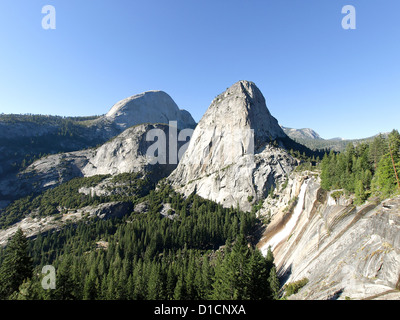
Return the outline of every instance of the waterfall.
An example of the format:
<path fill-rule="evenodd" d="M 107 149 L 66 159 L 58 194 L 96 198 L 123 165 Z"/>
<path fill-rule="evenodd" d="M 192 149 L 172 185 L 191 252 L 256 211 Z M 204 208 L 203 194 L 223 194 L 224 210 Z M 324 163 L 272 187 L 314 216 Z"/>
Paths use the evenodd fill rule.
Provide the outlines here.
<path fill-rule="evenodd" d="M 290 235 L 294 228 L 300 215 L 303 211 L 303 208 L 305 199 L 305 195 L 308 179 L 302 185 L 300 191 L 297 204 L 294 209 L 293 213 L 291 217 L 284 226 L 282 230 L 281 230 L 276 234 L 261 248 L 261 252 L 265 255 L 267 254 L 269 246 L 271 246 L 272 252 L 278 244 L 284 240 Z"/>

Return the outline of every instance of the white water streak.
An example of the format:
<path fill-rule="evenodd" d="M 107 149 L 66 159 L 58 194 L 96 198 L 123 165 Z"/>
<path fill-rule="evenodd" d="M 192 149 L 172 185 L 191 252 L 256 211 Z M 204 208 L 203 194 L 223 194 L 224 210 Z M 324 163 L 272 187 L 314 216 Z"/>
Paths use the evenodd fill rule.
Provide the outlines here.
<path fill-rule="evenodd" d="M 300 215 L 303 211 L 304 202 L 305 198 L 305 193 L 307 186 L 307 180 L 302 184 L 298 198 L 298 202 L 295 208 L 291 217 L 281 231 L 276 234 L 261 248 L 261 252 L 265 255 L 267 254 L 269 246 L 271 246 L 272 252 L 278 244 L 284 240 L 290 235 L 294 228 Z"/>

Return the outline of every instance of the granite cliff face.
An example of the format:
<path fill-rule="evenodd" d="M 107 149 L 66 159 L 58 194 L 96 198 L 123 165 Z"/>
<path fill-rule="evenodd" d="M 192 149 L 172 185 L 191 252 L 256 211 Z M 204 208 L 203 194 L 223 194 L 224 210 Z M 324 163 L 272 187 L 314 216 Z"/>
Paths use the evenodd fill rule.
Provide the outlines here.
<path fill-rule="evenodd" d="M 194 191 L 202 197 L 216 201 L 226 206 L 238 206 L 245 210 L 250 210 L 252 204 L 259 199 L 265 197 L 268 192 L 280 180 L 285 179 L 286 174 L 290 172 L 297 163 L 284 149 L 272 145 L 272 141 L 286 137 L 276 119 L 272 117 L 266 106 L 264 97 L 254 83 L 246 81 L 239 81 L 214 99 L 194 131 L 187 150 L 183 156 L 176 170 L 170 175 L 169 179 L 177 190 L 187 195 Z"/>
<path fill-rule="evenodd" d="M 150 179 L 157 180 L 167 176 L 176 168 L 176 164 L 170 163 L 169 158 L 169 140 L 166 139 L 166 160 L 164 164 L 159 161 L 153 164 L 152 158 L 146 154 L 150 146 L 154 145 L 154 139 L 148 137 L 148 133 L 154 130 L 159 133 L 163 133 L 167 138 L 170 130 L 176 129 L 164 124 L 141 124 L 130 128 L 108 142 L 97 148 L 47 156 L 35 162 L 22 172 L 18 174 L 17 179 L 5 179 L 0 182 L 0 190 L 6 195 L 22 196 L 52 187 L 54 187 L 75 177 L 88 177 L 101 174 L 109 174 L 114 175 L 127 172 L 143 172 L 147 174 Z M 182 142 L 177 144 L 178 150 L 181 146 Z"/>
<path fill-rule="evenodd" d="M 318 173 L 306 173 L 304 174 L 292 174 L 285 189 L 277 191 L 275 200 L 267 199 L 260 213 L 262 215 L 272 211 L 273 217 L 258 246 L 265 255 L 271 246 L 282 283 L 286 284 L 305 279 L 309 282 L 296 294 L 289 297 L 289 299 L 323 300 L 328 299 L 400 299 L 399 287 L 400 283 L 400 218 L 399 214 L 400 198 L 388 199 L 382 202 L 368 202 L 361 206 L 354 206 L 351 198 L 344 197 L 340 191 L 328 193 L 321 188 Z"/>

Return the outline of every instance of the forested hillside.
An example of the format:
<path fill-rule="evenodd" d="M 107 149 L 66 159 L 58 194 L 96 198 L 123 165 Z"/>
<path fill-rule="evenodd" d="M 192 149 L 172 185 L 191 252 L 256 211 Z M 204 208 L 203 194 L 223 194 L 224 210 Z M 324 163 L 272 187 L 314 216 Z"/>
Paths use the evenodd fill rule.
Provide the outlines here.
<path fill-rule="evenodd" d="M 367 142 L 360 144 L 355 147 L 352 143 L 348 144 L 345 151 L 338 154 L 332 151 L 324 157 L 321 163 L 322 174 L 321 172 L 322 187 L 327 190 L 342 189 L 346 192 L 355 194 L 356 204 L 360 204 L 370 197 L 375 196 L 384 199 L 400 191 L 399 175 L 400 171 L 400 135 L 397 130 L 393 130 L 386 138 L 381 135 L 374 138 L 371 142 Z"/>
<path fill-rule="evenodd" d="M 49 189 L 42 193 L 36 196 L 32 195 L 19 199 L 13 202 L 3 210 L 0 210 L 0 229 L 5 228 L 19 221 L 30 214 L 39 217 L 43 217 L 51 215 L 61 215 L 71 209 L 76 209 L 88 206 L 95 206 L 101 203 L 105 203 L 115 201 L 123 201 L 134 202 L 147 194 L 156 185 L 151 182 L 142 173 L 125 173 L 114 176 L 108 175 L 97 175 L 90 177 L 78 177 L 64 183 L 52 189 Z M 88 188 L 95 187 L 104 181 L 105 183 L 103 187 L 105 195 L 99 196 L 90 193 L 86 194 L 79 191 L 82 188 Z"/>
<path fill-rule="evenodd" d="M 138 202 L 146 203 L 147 210 L 128 214 L 120 219 L 102 220 L 98 219 L 82 221 L 46 235 L 40 235 L 34 240 L 23 240 L 23 235 L 18 231 L 8 248 L 0 250 L 1 271 L 0 276 L 1 298 L 24 299 L 272 299 L 277 297 L 279 284 L 271 252 L 264 258 L 258 249 L 254 249 L 250 244 L 255 242 L 252 236 L 259 222 L 255 216 L 255 212 L 246 213 L 234 208 L 227 209 L 211 201 L 203 199 L 193 194 L 186 199 L 174 192 L 168 184 L 161 184 L 156 191 L 152 191 Z M 42 275 L 41 270 L 44 265 L 53 265 L 56 269 L 57 286 L 55 290 L 44 290 L 41 285 Z M 12 282 L 8 276 L 12 269 L 18 270 L 19 261 L 30 261 L 30 256 L 33 260 L 30 269 L 23 268 L 18 282 Z M 160 214 L 160 210 L 166 203 L 171 207 L 166 215 Z"/>

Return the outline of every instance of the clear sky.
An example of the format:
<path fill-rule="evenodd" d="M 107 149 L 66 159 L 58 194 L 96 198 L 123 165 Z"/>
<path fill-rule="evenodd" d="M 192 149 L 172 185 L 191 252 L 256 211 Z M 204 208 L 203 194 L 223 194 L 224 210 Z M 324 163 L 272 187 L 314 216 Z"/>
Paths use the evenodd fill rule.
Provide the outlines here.
<path fill-rule="evenodd" d="M 324 138 L 360 138 L 400 128 L 400 0 L 157 0 L 78 0 L 0 0 L 0 113 L 28 113 L 72 116 L 104 114 L 119 100 L 147 90 L 163 90 L 173 98 L 180 108 L 186 108 L 198 122 L 214 97 L 239 80 L 249 80 L 255 82 L 265 96 L 268 108 L 283 126 L 298 128 L 313 128 Z M 356 9 L 356 30 L 343 30 L 341 22 L 344 16 L 341 12 L 343 5 L 353 5 Z M 56 10 L 56 30 L 42 29 L 43 5 L 53 5 Z"/>

